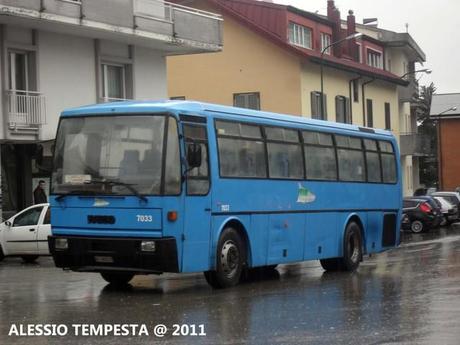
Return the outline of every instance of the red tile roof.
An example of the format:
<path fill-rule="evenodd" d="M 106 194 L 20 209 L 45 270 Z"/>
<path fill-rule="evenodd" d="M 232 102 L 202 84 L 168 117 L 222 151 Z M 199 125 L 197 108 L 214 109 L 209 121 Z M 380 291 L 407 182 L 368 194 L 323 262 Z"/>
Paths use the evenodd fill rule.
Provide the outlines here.
<path fill-rule="evenodd" d="M 286 15 L 288 11 L 293 12 L 294 7 L 290 6 L 252 0 L 207 0 L 214 5 L 249 29 L 258 33 L 269 40 L 288 51 L 315 63 L 324 63 L 324 65 L 368 77 L 383 80 L 401 85 L 407 86 L 409 83 L 391 72 L 369 66 L 352 60 L 325 55 L 322 62 L 320 52 L 291 45 L 287 40 Z M 318 15 L 309 12 L 309 19 L 316 18 L 318 22 L 324 23 L 325 19 Z M 299 15 L 308 13 L 302 10 L 296 9 L 295 13 Z"/>

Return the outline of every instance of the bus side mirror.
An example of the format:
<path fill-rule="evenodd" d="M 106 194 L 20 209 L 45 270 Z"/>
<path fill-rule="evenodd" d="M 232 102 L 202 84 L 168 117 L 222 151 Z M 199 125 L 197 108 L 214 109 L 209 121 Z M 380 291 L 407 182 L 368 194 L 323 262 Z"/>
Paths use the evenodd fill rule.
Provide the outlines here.
<path fill-rule="evenodd" d="M 202 152 L 201 145 L 196 143 L 190 143 L 188 144 L 187 145 L 187 161 L 189 169 L 200 167 L 202 163 Z"/>

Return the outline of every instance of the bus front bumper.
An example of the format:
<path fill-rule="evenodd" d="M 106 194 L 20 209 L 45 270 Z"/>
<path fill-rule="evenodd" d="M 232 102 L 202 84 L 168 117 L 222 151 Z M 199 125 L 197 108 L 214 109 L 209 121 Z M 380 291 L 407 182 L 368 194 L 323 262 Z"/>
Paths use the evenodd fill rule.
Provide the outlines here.
<path fill-rule="evenodd" d="M 111 270 L 127 271 L 141 273 L 179 272 L 176 241 L 174 237 L 156 238 L 119 238 L 64 236 L 49 236 L 48 241 L 50 253 L 53 257 L 56 267 L 83 272 L 97 272 Z M 149 244 L 148 250 L 142 250 L 142 242 Z"/>

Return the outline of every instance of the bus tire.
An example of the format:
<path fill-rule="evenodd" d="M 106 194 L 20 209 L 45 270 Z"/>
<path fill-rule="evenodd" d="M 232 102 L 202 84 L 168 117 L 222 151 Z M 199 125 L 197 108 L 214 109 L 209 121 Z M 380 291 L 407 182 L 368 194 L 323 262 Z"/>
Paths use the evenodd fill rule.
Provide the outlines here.
<path fill-rule="evenodd" d="M 5 257 L 4 253 L 0 244 L 0 261 L 2 261 Z"/>
<path fill-rule="evenodd" d="M 216 270 L 212 271 L 208 271 L 204 273 L 205 278 L 209 285 L 215 288 L 226 288 L 234 286 L 238 284 L 246 261 L 246 252 L 244 242 L 238 233 L 234 228 L 228 227 L 223 232 L 218 243 L 216 255 L 217 259 L 216 266 Z"/>
<path fill-rule="evenodd" d="M 345 271 L 354 271 L 358 268 L 363 255 L 363 246 L 360 226 L 356 222 L 351 222 L 347 225 L 344 236 L 343 249 L 343 257 L 339 259 L 340 270 Z"/>
<path fill-rule="evenodd" d="M 33 263 L 38 259 L 38 255 L 23 255 L 25 256 L 21 256 L 22 260 L 26 263 L 29 264 Z"/>
<path fill-rule="evenodd" d="M 341 269 L 339 259 L 337 258 L 332 258 L 328 259 L 320 259 L 320 263 L 322 267 L 325 271 L 332 272 L 338 271 Z"/>
<path fill-rule="evenodd" d="M 106 271 L 102 272 L 99 272 L 104 280 L 110 284 L 112 284 L 118 286 L 122 286 L 126 285 L 131 281 L 135 274 L 130 272 L 107 271 Z"/>

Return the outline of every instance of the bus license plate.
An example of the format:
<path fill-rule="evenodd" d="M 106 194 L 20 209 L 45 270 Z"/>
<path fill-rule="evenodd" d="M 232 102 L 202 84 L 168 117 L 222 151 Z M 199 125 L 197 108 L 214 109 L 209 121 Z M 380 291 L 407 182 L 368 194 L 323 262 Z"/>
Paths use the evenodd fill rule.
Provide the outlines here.
<path fill-rule="evenodd" d="M 112 263 L 114 262 L 112 257 L 110 256 L 95 256 L 94 258 L 97 263 Z"/>

